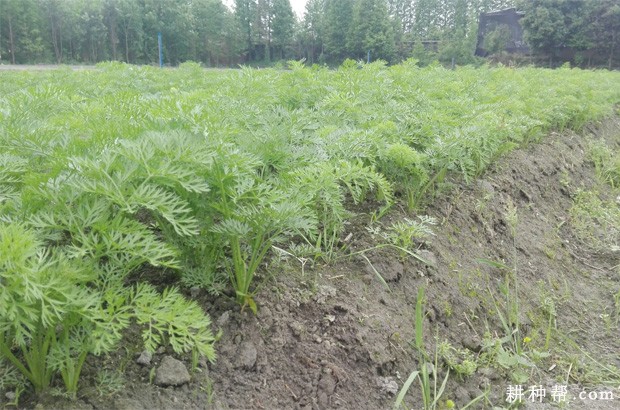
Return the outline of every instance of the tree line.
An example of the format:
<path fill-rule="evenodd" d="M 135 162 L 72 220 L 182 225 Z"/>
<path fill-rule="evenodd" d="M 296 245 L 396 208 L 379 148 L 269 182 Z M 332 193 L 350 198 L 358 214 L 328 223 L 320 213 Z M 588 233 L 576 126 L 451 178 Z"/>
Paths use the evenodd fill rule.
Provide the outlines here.
<path fill-rule="evenodd" d="M 520 22 L 526 31 L 526 39 L 534 52 L 549 59 L 552 64 L 554 60 L 561 62 L 570 61 L 580 66 L 606 66 L 611 69 L 620 67 L 620 53 L 618 49 L 620 41 L 620 0 L 520 0 L 518 4 L 520 9 L 526 14 Z"/>
<path fill-rule="evenodd" d="M 515 6 L 518 0 L 308 0 L 303 18 L 295 16 L 289 0 L 127 0 L 0 0 L 0 63 L 26 64 L 31 63 L 92 63 L 114 60 L 137 64 L 152 64 L 158 61 L 157 33 L 162 35 L 165 64 L 176 65 L 184 61 L 196 61 L 208 66 L 233 66 L 239 64 L 269 64 L 275 61 L 304 58 L 309 63 L 340 64 L 345 58 L 377 60 L 382 59 L 392 63 L 413 57 L 425 64 L 435 60 L 464 64 L 473 62 L 479 13 Z M 563 44 L 583 51 L 595 49 L 597 55 L 605 51 L 613 62 L 620 12 L 617 0 L 526 0 L 517 4 L 527 13 L 523 20 L 527 37 L 536 52 L 552 54 Z M 581 54 L 582 59 L 594 54 Z"/>

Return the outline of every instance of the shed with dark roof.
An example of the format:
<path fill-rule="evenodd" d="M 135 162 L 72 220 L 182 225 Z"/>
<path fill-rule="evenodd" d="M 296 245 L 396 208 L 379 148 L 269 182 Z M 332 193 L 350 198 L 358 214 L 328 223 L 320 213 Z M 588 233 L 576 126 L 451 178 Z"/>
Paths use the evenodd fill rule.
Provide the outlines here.
<path fill-rule="evenodd" d="M 480 14 L 479 21 L 477 44 L 475 55 L 484 57 L 499 51 L 504 51 L 510 53 L 517 53 L 526 54 L 530 51 L 528 46 L 523 39 L 523 29 L 519 21 L 524 16 L 523 12 L 519 11 L 515 8 L 508 8 L 508 9 L 493 11 Z"/>

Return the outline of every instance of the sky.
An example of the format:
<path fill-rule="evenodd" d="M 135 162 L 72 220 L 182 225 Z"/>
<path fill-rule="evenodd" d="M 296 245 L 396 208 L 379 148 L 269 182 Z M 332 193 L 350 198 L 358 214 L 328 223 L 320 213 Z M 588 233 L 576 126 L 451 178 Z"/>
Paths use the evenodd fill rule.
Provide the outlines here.
<path fill-rule="evenodd" d="M 305 10 L 305 5 L 307 1 L 308 0 L 290 0 L 293 10 L 295 11 L 299 18 L 302 18 Z"/>

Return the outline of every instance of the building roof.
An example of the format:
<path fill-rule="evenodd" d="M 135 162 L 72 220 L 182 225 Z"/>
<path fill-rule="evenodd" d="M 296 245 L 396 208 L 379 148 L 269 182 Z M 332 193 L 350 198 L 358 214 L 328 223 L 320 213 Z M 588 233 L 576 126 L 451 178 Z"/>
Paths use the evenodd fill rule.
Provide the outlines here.
<path fill-rule="evenodd" d="M 481 13 L 481 15 L 486 16 L 498 16 L 513 13 L 518 15 L 521 16 L 525 15 L 525 13 L 521 11 L 516 11 L 518 10 L 514 7 L 510 7 L 512 8 L 507 8 L 505 9 L 492 11 L 485 13 Z"/>

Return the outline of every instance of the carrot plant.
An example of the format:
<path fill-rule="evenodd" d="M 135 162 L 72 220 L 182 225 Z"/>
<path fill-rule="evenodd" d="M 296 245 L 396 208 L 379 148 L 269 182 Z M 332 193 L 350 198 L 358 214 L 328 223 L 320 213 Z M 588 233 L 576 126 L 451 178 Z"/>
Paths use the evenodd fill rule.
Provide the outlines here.
<path fill-rule="evenodd" d="M 591 142 L 589 148 L 589 155 L 594 163 L 598 178 L 607 183 L 613 188 L 616 188 L 620 186 L 620 155 L 616 154 L 603 143 Z"/>
<path fill-rule="evenodd" d="M 392 187 L 382 174 L 378 173 L 374 168 L 365 166 L 359 161 L 351 162 L 339 161 L 333 164 L 329 163 L 319 164 L 298 169 L 291 175 L 293 184 L 310 196 L 310 205 L 319 221 L 319 229 L 304 238 L 308 243 L 323 251 L 322 255 L 329 261 L 333 259 L 347 219 L 352 215 L 346 208 L 345 202 L 348 194 L 354 203 L 362 202 L 368 193 L 374 192 L 376 198 L 390 205 L 393 199 Z"/>
<path fill-rule="evenodd" d="M 411 211 L 418 205 L 424 192 L 425 187 L 429 181 L 425 155 L 418 152 L 403 143 L 397 143 L 389 146 L 385 152 L 381 155 L 380 162 L 380 169 L 390 180 L 394 181 L 400 191 L 406 199 L 407 207 Z"/>
<path fill-rule="evenodd" d="M 190 166 L 182 162 L 184 150 L 191 149 L 180 145 L 181 138 L 167 141 L 156 133 L 131 142 L 119 140 L 114 147 L 104 149 L 97 161 L 87 154 L 63 159 L 67 166 L 45 181 L 41 176 L 29 181 L 19 167 L 3 177 L 4 196 L 2 202 L 5 222 L 1 226 L 0 276 L 4 285 L 0 305 L 0 353 L 31 382 L 37 394 L 49 389 L 53 375 L 59 374 L 69 395 L 75 396 L 82 367 L 88 355 L 105 353 L 113 349 L 132 319 L 144 327 L 143 335 L 147 349 L 154 350 L 158 345 L 169 344 L 179 353 L 188 352 L 214 360 L 209 319 L 195 303 L 186 301 L 176 290 L 165 290 L 162 295 L 144 283 L 132 289 L 124 284 L 127 276 L 145 264 L 175 268 L 180 266 L 174 239 L 198 234 L 198 223 L 190 209 L 188 198 L 203 195 L 208 189 L 195 163 Z M 192 151 L 195 162 L 209 163 L 200 151 Z M 19 159 L 10 158 L 11 162 L 21 163 Z"/>
<path fill-rule="evenodd" d="M 88 354 L 101 354 L 113 350 L 132 319 L 145 326 L 143 332 L 146 348 L 153 352 L 157 346 L 169 343 L 176 352 L 194 352 L 213 360 L 215 356 L 212 346 L 214 339 L 209 328 L 209 320 L 195 303 L 186 301 L 174 290 L 165 292 L 161 295 L 148 285 L 140 285 L 134 289 L 123 287 L 120 282 L 104 287 L 91 286 L 102 273 L 92 260 L 72 256 L 60 249 L 46 249 L 37 232 L 18 223 L 7 224 L 0 224 L 0 281 L 2 288 L 0 301 L 0 357 L 9 361 L 32 385 L 36 393 L 42 393 L 49 388 L 54 374 L 59 373 L 68 393 L 75 397 L 81 371 Z"/>
<path fill-rule="evenodd" d="M 85 285 L 95 279 L 96 272 L 86 264 L 71 262 L 69 258 L 61 252 L 52 252 L 44 248 L 35 231 L 16 223 L 10 224 L 0 224 L 0 280 L 2 287 L 0 300 L 0 356 L 14 365 L 33 386 L 36 393 L 40 393 L 48 389 L 55 371 L 60 371 L 69 392 L 74 394 L 77 387 L 77 378 L 87 354 L 105 352 L 113 348 L 119 334 L 119 329 L 127 324 L 122 312 L 116 310 L 113 315 L 101 315 L 100 309 L 104 302 L 103 295 Z M 72 350 L 77 344 L 81 345 L 75 357 Z"/>
<path fill-rule="evenodd" d="M 316 223 L 315 218 L 308 208 L 303 206 L 303 202 L 297 201 L 295 197 L 287 197 L 273 188 L 257 186 L 255 194 L 259 194 L 256 203 L 238 207 L 235 213 L 228 216 L 212 228 L 211 232 L 221 235 L 225 240 L 231 254 L 231 260 L 228 267 L 231 282 L 235 291 L 237 301 L 244 307 L 248 306 L 256 314 L 257 308 L 250 287 L 260 265 L 273 245 L 283 241 L 295 234 L 309 231 L 313 229 Z"/>

